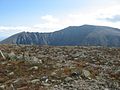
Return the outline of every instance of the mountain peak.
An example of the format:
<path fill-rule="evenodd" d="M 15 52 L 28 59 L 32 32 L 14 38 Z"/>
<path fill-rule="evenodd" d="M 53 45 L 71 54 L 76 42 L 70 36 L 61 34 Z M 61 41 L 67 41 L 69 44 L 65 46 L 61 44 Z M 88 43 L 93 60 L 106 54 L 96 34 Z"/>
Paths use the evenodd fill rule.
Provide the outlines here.
<path fill-rule="evenodd" d="M 36 32 L 38 33 L 30 32 L 22 32 L 14 35 L 6 39 L 1 42 L 0 43 L 3 44 L 27 44 L 34 45 L 32 44 L 39 45 L 52 45 L 56 46 L 73 45 L 82 45 L 99 46 L 111 46 L 120 47 L 120 30 L 118 29 L 105 26 L 99 26 L 84 24 L 86 25 L 78 26 L 70 26 L 66 28 L 59 31 L 58 31 L 51 33 L 40 33 Z"/>

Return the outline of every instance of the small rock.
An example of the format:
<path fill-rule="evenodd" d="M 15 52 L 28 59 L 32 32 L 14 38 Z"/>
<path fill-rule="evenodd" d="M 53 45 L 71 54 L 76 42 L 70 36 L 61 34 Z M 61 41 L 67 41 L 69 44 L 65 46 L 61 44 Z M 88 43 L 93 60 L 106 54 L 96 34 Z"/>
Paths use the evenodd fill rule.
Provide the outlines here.
<path fill-rule="evenodd" d="M 15 90 L 15 88 L 13 84 L 11 84 L 11 89 L 14 90 Z"/>
<path fill-rule="evenodd" d="M 29 69 L 30 70 L 38 70 L 39 69 L 38 66 L 34 66 Z"/>
<path fill-rule="evenodd" d="M 22 86 L 24 87 L 17 88 L 17 90 L 28 90 L 28 87 L 26 86 Z"/>
<path fill-rule="evenodd" d="M 53 86 L 56 88 L 59 86 L 57 85 Z"/>
<path fill-rule="evenodd" d="M 71 77 L 67 77 L 66 76 L 65 81 L 71 81 L 73 79 Z"/>
<path fill-rule="evenodd" d="M 54 76 L 57 74 L 54 72 L 52 72 L 51 75 Z"/>
<path fill-rule="evenodd" d="M 40 80 L 40 79 L 35 79 L 30 82 L 34 84 L 41 81 Z"/>
<path fill-rule="evenodd" d="M 15 74 L 13 73 L 15 72 L 11 72 L 7 75 L 11 75 L 10 76 Z"/>
<path fill-rule="evenodd" d="M 107 88 L 103 89 L 106 90 L 110 90 Z"/>
<path fill-rule="evenodd" d="M 19 78 L 17 79 L 13 82 L 14 86 L 19 88 L 20 87 L 27 85 L 27 81 L 22 78 Z"/>
<path fill-rule="evenodd" d="M 0 63 L 3 65 L 7 64 L 7 62 L 5 61 Z"/>
<path fill-rule="evenodd" d="M 74 72 L 69 75 L 72 77 L 78 77 L 80 74 L 81 73 L 75 72 Z"/>
<path fill-rule="evenodd" d="M 36 57 L 32 57 L 32 61 L 34 61 L 36 63 L 42 63 L 42 60 L 41 60 Z"/>
<path fill-rule="evenodd" d="M 21 54 L 18 56 L 16 57 L 20 60 L 23 60 L 24 58 L 22 54 Z"/>
<path fill-rule="evenodd" d="M 10 60 L 16 60 L 17 57 L 16 56 L 14 52 L 12 52 L 9 54 Z"/>
<path fill-rule="evenodd" d="M 48 77 L 47 76 L 43 76 L 41 79 L 42 81 L 47 82 L 48 82 Z"/>
<path fill-rule="evenodd" d="M 87 78 L 89 78 L 91 74 L 88 70 L 83 70 L 83 75 Z"/>
<path fill-rule="evenodd" d="M 0 49 L 0 53 L 3 58 L 3 59 L 7 59 L 6 58 L 1 50 Z"/>
<path fill-rule="evenodd" d="M 51 84 L 46 83 L 42 83 L 43 85 L 49 87 Z"/>
<path fill-rule="evenodd" d="M 9 55 L 9 57 L 15 56 L 15 53 L 13 52 L 12 51 Z"/>
<path fill-rule="evenodd" d="M 0 90 L 5 90 L 5 85 L 1 85 L 0 88 Z"/>

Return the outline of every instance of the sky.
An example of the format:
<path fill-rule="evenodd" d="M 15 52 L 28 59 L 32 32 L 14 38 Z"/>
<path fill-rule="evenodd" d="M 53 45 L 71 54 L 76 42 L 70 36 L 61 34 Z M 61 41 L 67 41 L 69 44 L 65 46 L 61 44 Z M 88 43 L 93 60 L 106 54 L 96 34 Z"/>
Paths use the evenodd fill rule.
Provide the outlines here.
<path fill-rule="evenodd" d="M 59 30 L 69 26 L 78 26 L 86 24 L 94 25 L 109 26 L 117 28 L 120 28 L 120 0 L 0 0 L 0 40 L 1 40 L 16 33 L 18 33 L 23 31 L 34 32 L 51 32 Z"/>

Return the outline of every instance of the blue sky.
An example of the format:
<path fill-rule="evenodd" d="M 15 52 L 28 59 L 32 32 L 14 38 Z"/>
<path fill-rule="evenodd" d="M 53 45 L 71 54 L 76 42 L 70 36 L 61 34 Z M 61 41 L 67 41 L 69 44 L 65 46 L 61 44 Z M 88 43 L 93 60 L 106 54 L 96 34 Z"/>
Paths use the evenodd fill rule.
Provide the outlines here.
<path fill-rule="evenodd" d="M 110 26 L 120 28 L 120 0 L 0 0 L 0 39 L 4 38 L 2 37 L 7 37 L 13 34 L 24 31 L 35 32 L 51 32 L 64 28 L 68 26 L 77 26 L 85 24 L 90 24 L 99 25 Z"/>
<path fill-rule="evenodd" d="M 0 14 L 1 12 L 0 19 L 1 20 L 0 24 L 5 25 L 21 25 L 25 24 L 26 25 L 30 25 L 38 23 L 39 21 L 40 16 L 48 14 L 56 15 L 60 15 L 71 12 L 71 11 L 75 11 L 77 9 L 83 8 L 86 2 L 86 0 L 0 0 Z"/>

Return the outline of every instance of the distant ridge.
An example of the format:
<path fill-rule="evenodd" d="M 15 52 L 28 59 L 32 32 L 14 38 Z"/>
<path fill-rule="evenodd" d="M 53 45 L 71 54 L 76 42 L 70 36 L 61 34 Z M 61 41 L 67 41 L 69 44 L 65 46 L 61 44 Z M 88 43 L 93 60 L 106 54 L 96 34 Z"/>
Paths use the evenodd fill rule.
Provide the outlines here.
<path fill-rule="evenodd" d="M 80 26 L 70 26 L 66 28 L 55 32 L 47 33 L 41 33 L 35 32 L 37 33 L 29 32 L 22 32 L 14 35 L 0 42 L 2 44 L 17 44 L 34 45 L 49 45 L 60 46 L 68 45 L 70 46 L 79 45 L 98 46 L 107 46 L 120 47 L 120 29 L 104 26 L 87 25 L 84 25 Z"/>

